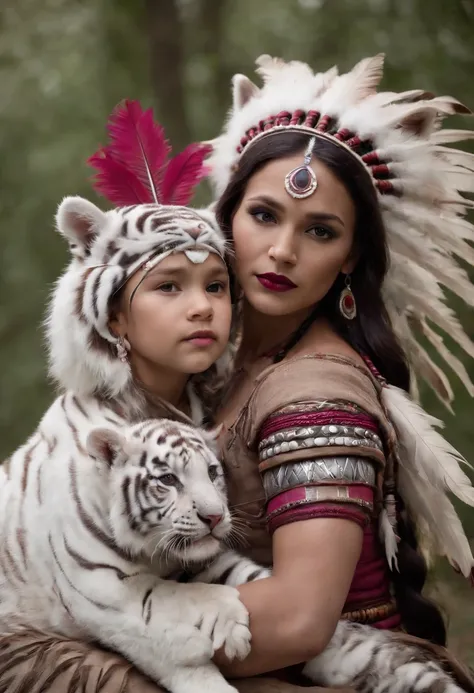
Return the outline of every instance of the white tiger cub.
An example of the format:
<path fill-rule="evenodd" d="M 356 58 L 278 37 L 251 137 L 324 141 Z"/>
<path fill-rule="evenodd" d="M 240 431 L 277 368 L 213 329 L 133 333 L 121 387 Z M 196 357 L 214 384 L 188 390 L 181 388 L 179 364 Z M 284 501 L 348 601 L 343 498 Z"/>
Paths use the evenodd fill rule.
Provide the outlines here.
<path fill-rule="evenodd" d="M 9 627 L 14 623 L 98 641 L 125 656 L 147 675 L 175 693 L 228 693 L 233 692 L 210 659 L 214 651 L 223 646 L 228 657 L 244 658 L 250 650 L 249 616 L 234 587 L 199 583 L 185 584 L 163 579 L 178 567 L 209 560 L 220 551 L 221 541 L 231 530 L 231 517 L 227 506 L 222 468 L 209 446 L 210 436 L 186 424 L 160 419 L 129 426 L 94 399 L 80 401 L 71 392 L 58 398 L 46 414 L 34 436 L 0 470 L 0 530 L 3 550 L 0 554 L 0 623 Z"/>
<path fill-rule="evenodd" d="M 69 636 L 90 637 L 123 654 L 150 677 L 176 693 L 189 693 L 205 689 L 207 693 L 230 693 L 234 691 L 211 662 L 212 652 L 223 645 L 228 656 L 246 657 L 250 648 L 248 615 L 234 587 L 245 582 L 270 576 L 270 570 L 223 547 L 222 542 L 231 534 L 232 522 L 226 499 L 222 467 L 209 447 L 213 437 L 185 424 L 160 419 L 129 426 L 94 400 L 87 404 L 68 393 L 55 402 L 28 443 L 13 456 L 7 468 L 0 469 L 0 518 L 4 550 L 0 557 L 0 621 L 16 616 L 16 622 L 54 630 Z M 320 685 L 351 686 L 363 693 L 461 693 L 459 686 L 421 650 L 397 641 L 395 634 L 341 620 L 325 651 L 306 665 L 303 673 Z M 194 575 L 192 583 L 180 584 L 172 579 L 186 566 Z M 63 430 L 58 437 L 58 407 L 66 417 L 69 439 Z"/>

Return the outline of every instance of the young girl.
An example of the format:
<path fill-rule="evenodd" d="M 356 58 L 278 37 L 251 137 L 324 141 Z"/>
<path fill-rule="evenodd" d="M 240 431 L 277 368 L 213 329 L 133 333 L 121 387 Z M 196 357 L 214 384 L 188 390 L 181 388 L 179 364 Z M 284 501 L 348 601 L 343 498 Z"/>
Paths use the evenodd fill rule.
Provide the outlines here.
<path fill-rule="evenodd" d="M 193 145 L 166 166 L 167 145 L 159 127 L 150 134 L 151 112 L 142 113 L 137 103 L 131 102 L 116 110 L 110 122 L 111 144 L 91 159 L 100 172 L 95 185 L 115 203 L 128 204 L 105 213 L 84 198 L 66 198 L 60 205 L 56 219 L 58 230 L 68 240 L 73 260 L 55 287 L 48 322 L 51 371 L 63 392 L 44 416 L 37 430 L 22 449 L 24 468 L 28 470 L 23 489 L 25 505 L 30 493 L 39 493 L 34 479 L 40 464 L 56 451 L 67 449 L 68 456 L 83 451 L 88 433 L 93 426 L 130 424 L 148 417 L 163 416 L 201 423 L 203 387 L 217 387 L 231 327 L 231 303 L 224 241 L 211 213 L 183 207 L 203 173 L 202 161 L 207 149 Z M 84 643 L 29 630 L 3 636 L 0 648 L 0 690 L 55 691 L 157 691 L 161 690 L 121 658 Z M 18 536 L 15 546 L 9 546 L 2 559 L 2 568 L 10 572 L 20 566 L 27 537 Z"/>

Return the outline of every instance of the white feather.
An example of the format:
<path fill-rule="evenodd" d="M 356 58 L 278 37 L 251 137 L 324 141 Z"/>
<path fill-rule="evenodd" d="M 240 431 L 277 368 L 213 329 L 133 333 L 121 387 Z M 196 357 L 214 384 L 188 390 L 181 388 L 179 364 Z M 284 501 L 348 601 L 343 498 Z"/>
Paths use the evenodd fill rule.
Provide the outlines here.
<path fill-rule="evenodd" d="M 467 221 L 454 215 L 446 213 L 441 217 L 433 210 L 428 209 L 419 202 L 406 200 L 403 205 L 394 199 L 385 201 L 385 209 L 390 209 L 391 213 L 405 223 L 415 227 L 425 236 L 426 240 L 434 245 L 438 243 L 446 250 L 459 256 L 474 265 L 474 249 L 464 241 L 469 240 L 474 241 L 474 226 Z"/>
<path fill-rule="evenodd" d="M 330 115 L 340 113 L 341 111 L 351 107 L 374 93 L 383 75 L 383 69 L 384 55 L 380 54 L 373 57 L 362 60 L 355 66 L 351 72 L 340 76 L 334 81 L 330 90 L 326 90 L 321 99 L 321 106 L 322 112 Z"/>
<path fill-rule="evenodd" d="M 446 165 L 443 170 L 443 174 L 445 175 L 450 186 L 456 188 L 460 191 L 467 192 L 474 192 L 474 176 L 472 175 L 472 171 L 458 166 L 450 166 Z"/>
<path fill-rule="evenodd" d="M 474 506 L 474 489 L 468 477 L 461 468 L 459 464 L 468 464 L 461 454 L 435 430 L 435 426 L 441 426 L 441 422 L 425 412 L 401 390 L 392 386 L 383 388 L 382 396 L 390 418 L 395 427 L 400 447 L 398 476 L 399 490 L 415 520 L 419 518 L 427 526 L 436 544 L 437 550 L 456 563 L 466 577 L 470 574 L 474 561 L 470 547 L 459 520 L 446 494 L 448 491 L 454 493 L 459 499 L 468 504 Z"/>
<path fill-rule="evenodd" d="M 420 548 L 430 564 L 434 559 L 433 553 L 442 556 L 446 556 L 450 563 L 459 569 L 465 577 L 470 577 L 474 564 L 474 560 L 469 542 L 466 536 L 461 523 L 451 502 L 445 494 L 432 487 L 427 487 L 426 482 L 407 466 L 400 467 L 398 482 L 399 491 L 411 515 L 416 522 L 420 543 Z"/>
<path fill-rule="evenodd" d="M 410 384 L 410 395 L 414 401 L 419 402 L 421 401 L 421 397 L 418 380 L 416 374 L 412 374 Z"/>
<path fill-rule="evenodd" d="M 441 490 L 449 491 L 455 494 L 459 499 L 468 504 L 474 506 L 474 489 L 469 478 L 461 468 L 460 463 L 474 469 L 467 461 L 435 428 L 444 426 L 441 421 L 428 414 L 418 405 L 414 402 L 400 389 L 393 386 L 388 386 L 383 393 L 385 401 L 389 409 L 390 417 L 399 435 L 400 446 L 407 454 L 407 458 L 421 476 L 433 486 Z"/>
<path fill-rule="evenodd" d="M 394 219 L 392 225 L 392 233 L 390 241 L 390 246 L 401 255 L 411 259 L 414 264 L 418 263 L 420 257 L 424 258 L 424 266 L 436 279 L 462 298 L 469 305 L 474 306 L 474 288 L 466 272 L 450 257 L 442 252 L 440 247 L 434 247 L 428 243 L 426 237 L 415 228 L 408 228 Z"/>
<path fill-rule="evenodd" d="M 474 397 L 474 386 L 464 365 L 455 355 L 450 352 L 444 343 L 443 338 L 437 333 L 429 327 L 425 320 L 422 320 L 420 324 L 425 335 L 437 351 L 453 370 L 457 375 L 471 396 Z"/>
<path fill-rule="evenodd" d="M 410 304 L 412 296 L 409 292 L 400 290 L 400 297 L 405 296 L 406 304 L 406 314 L 395 310 L 393 316 L 390 302 L 388 306 L 389 312 L 392 316 L 392 323 L 403 347 L 407 353 L 412 369 L 412 397 L 419 402 L 419 395 L 415 375 L 420 376 L 428 383 L 440 400 L 452 414 L 451 402 L 455 398 L 449 381 L 443 370 L 434 362 L 426 351 L 417 341 L 414 328 L 420 326 L 424 316 L 418 314 Z M 450 357 L 457 361 L 446 348 L 440 336 L 436 335 L 439 339 L 440 344 L 433 342 L 440 355 L 452 366 Z M 470 382 L 468 377 L 465 386 L 470 393 Z"/>
<path fill-rule="evenodd" d="M 265 83 L 277 79 L 285 82 L 290 85 L 305 82 L 309 79 L 314 79 L 313 73 L 307 64 L 300 61 L 293 61 L 286 63 L 282 60 L 278 58 L 274 58 L 268 55 L 261 55 L 255 62 L 259 66 L 256 71 L 263 79 Z"/>
<path fill-rule="evenodd" d="M 433 144 L 443 144 L 452 143 L 474 139 L 474 131 L 470 131 L 458 129 L 450 129 L 446 128 L 438 131 L 431 136 L 431 140 Z"/>
<path fill-rule="evenodd" d="M 380 512 L 379 527 L 380 538 L 384 544 L 388 564 L 391 570 L 398 570 L 398 566 L 397 551 L 398 553 L 397 538 L 390 522 L 386 509 L 385 508 Z"/>
<path fill-rule="evenodd" d="M 392 276 L 384 288 L 384 296 L 387 302 L 387 306 L 394 325 L 400 325 L 400 321 L 407 313 L 421 320 L 427 318 L 447 334 L 469 355 L 474 358 L 474 344 L 466 334 L 452 309 L 444 303 L 444 298 L 439 286 L 437 286 L 438 293 L 434 290 L 430 291 L 430 284 L 436 283 L 435 279 L 427 272 L 420 267 L 410 271 L 410 265 L 406 259 L 404 269 L 398 261 L 394 274 L 398 276 L 396 281 Z M 426 279 L 424 284 L 419 280 L 422 278 Z M 401 339 L 407 335 L 401 334 Z M 412 329 L 408 328 L 410 335 Z"/>
<path fill-rule="evenodd" d="M 421 98 L 422 96 L 427 95 L 427 92 L 421 89 L 415 89 L 399 93 L 393 92 L 380 92 L 375 94 L 370 97 L 372 106 L 383 107 L 381 106 L 386 106 L 403 101 L 406 102 L 412 102 Z"/>
<path fill-rule="evenodd" d="M 451 96 L 438 96 L 431 99 L 431 103 L 437 106 L 440 111 L 445 113 L 452 114 L 456 113 L 470 115 L 472 111 L 461 102 L 457 99 Z"/>
<path fill-rule="evenodd" d="M 410 360 L 413 364 L 415 372 L 424 379 L 426 383 L 430 386 L 443 403 L 451 410 L 450 405 L 454 398 L 454 394 L 448 378 L 441 368 L 434 362 L 426 351 L 411 334 L 407 340 Z"/>
<path fill-rule="evenodd" d="M 474 155 L 472 152 L 468 152 L 439 145 L 434 147 L 434 151 L 451 164 L 457 166 L 462 166 L 472 171 L 474 170 Z"/>

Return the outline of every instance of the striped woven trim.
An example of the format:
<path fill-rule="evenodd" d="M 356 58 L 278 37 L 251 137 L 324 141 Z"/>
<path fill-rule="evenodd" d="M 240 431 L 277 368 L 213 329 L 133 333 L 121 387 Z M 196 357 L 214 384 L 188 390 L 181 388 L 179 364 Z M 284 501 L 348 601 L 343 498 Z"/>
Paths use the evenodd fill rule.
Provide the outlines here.
<path fill-rule="evenodd" d="M 295 450 L 336 446 L 341 447 L 350 447 L 354 448 L 362 446 L 366 448 L 374 448 L 380 451 L 384 450 L 379 436 L 369 429 L 357 426 L 346 426 L 331 424 L 320 426 L 313 426 L 297 427 L 282 429 L 266 438 L 262 439 L 259 444 L 259 458 L 261 462 L 277 455 Z"/>
<path fill-rule="evenodd" d="M 355 622 L 363 624 L 370 624 L 387 618 L 398 613 L 398 608 L 395 601 L 390 601 L 390 602 L 380 605 L 372 607 L 362 608 L 356 610 L 344 612 L 341 616 L 341 619 Z"/>

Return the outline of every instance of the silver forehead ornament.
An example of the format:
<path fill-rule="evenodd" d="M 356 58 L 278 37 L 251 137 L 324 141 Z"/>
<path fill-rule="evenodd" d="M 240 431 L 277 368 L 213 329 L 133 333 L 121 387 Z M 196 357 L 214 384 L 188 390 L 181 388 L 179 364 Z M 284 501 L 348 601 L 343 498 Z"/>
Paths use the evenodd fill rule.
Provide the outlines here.
<path fill-rule="evenodd" d="M 316 175 L 309 165 L 311 160 L 314 146 L 316 141 L 316 137 L 312 136 L 305 151 L 304 160 L 303 164 L 291 170 L 285 177 L 285 188 L 289 195 L 297 199 L 302 199 L 308 197 L 313 194 L 318 185 Z"/>

